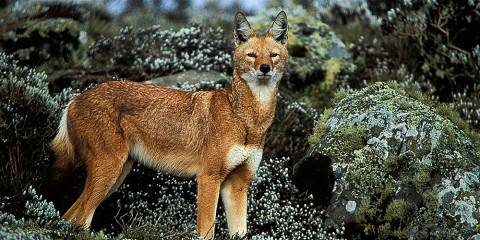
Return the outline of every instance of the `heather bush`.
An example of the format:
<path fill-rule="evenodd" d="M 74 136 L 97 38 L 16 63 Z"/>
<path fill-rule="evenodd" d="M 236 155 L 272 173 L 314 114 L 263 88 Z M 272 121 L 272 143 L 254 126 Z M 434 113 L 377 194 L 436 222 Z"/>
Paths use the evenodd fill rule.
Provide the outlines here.
<path fill-rule="evenodd" d="M 128 27 L 123 28 L 118 35 L 111 38 L 102 38 L 92 45 L 88 51 L 90 57 L 88 65 L 94 68 L 101 66 L 105 71 L 114 73 L 118 76 L 127 78 L 131 80 L 144 80 L 148 77 L 165 75 L 190 69 L 203 70 L 214 70 L 222 72 L 227 72 L 231 71 L 231 56 L 229 48 L 225 40 L 221 29 L 206 28 L 195 25 L 182 28 L 177 31 L 161 31 L 160 26 L 154 26 L 149 28 L 136 30 Z"/>
<path fill-rule="evenodd" d="M 479 1 L 394 1 L 381 3 L 372 0 L 368 2 L 368 8 L 372 12 L 365 11 L 357 16 L 355 21 L 350 19 L 343 24 L 335 23 L 337 27 L 332 28 L 343 32 L 350 25 L 357 27 L 356 31 L 347 31 L 349 35 L 339 34 L 346 41 L 355 66 L 352 72 L 341 72 L 338 77 L 339 83 L 336 88 L 359 89 L 372 82 L 387 82 L 393 80 L 398 82 L 407 89 L 422 92 L 434 100 L 445 102 L 460 113 L 461 117 L 478 130 L 479 109 L 478 104 L 478 82 L 480 69 L 478 44 L 480 36 L 474 29 L 480 18 L 478 12 L 480 5 Z M 383 18 L 382 28 L 373 27 L 375 22 L 367 19 L 372 13 Z M 342 7 L 341 13 L 348 12 L 348 7 Z M 328 102 L 321 104 L 329 108 Z M 360 25 L 361 31 L 357 31 Z"/>
<path fill-rule="evenodd" d="M 364 28 L 368 25 L 378 27 L 381 23 L 381 19 L 376 15 L 372 12 L 371 7 L 370 1 L 358 0 L 329 0 L 327 1 L 316 1 L 314 4 L 314 9 L 317 15 L 326 23 L 334 27 L 334 31 L 338 31 L 338 27 L 342 25 L 348 25 L 352 23 L 357 24 L 360 22 L 363 22 L 367 24 L 361 24 L 362 28 L 359 30 L 368 30 Z"/>
<path fill-rule="evenodd" d="M 428 1 L 424 0 L 406 0 L 389 10 L 382 26 L 384 32 L 395 37 L 400 41 L 404 38 L 412 53 L 399 61 L 409 62 L 412 67 L 411 71 L 415 73 L 420 80 L 427 79 L 433 83 L 436 88 L 436 94 L 444 100 L 451 100 L 454 93 L 460 92 L 467 87 L 472 91 L 475 83 L 479 84 L 480 62 L 480 33 L 475 29 L 480 23 L 480 1 L 472 0 L 463 0 L 459 1 L 449 0 Z M 469 91 L 468 95 L 473 93 Z"/>
<path fill-rule="evenodd" d="M 2 202 L 0 206 L 0 238 L 3 239 L 76 239 L 107 239 L 103 232 L 91 233 L 83 229 L 77 227 L 61 218 L 58 210 L 56 210 L 52 203 L 48 201 L 31 186 L 28 186 L 22 193 L 13 197 L 1 197 Z"/>
<path fill-rule="evenodd" d="M 18 193 L 28 185 L 38 186 L 45 180 L 50 160 L 49 144 L 55 133 L 59 115 L 62 107 L 72 94 L 67 90 L 56 96 L 49 95 L 46 75 L 26 67 L 22 67 L 11 57 L 0 51 L 0 169 L 0 193 Z"/>
<path fill-rule="evenodd" d="M 120 209 L 111 222 L 116 222 L 116 227 L 121 226 L 123 230 L 120 236 L 140 238 L 158 238 L 173 239 L 180 236 L 190 239 L 194 238 L 196 206 L 196 185 L 193 180 L 178 178 L 141 167 L 136 166 L 133 171 L 127 178 L 125 184 L 106 203 L 115 209 Z M 263 160 L 249 191 L 249 215 L 248 219 L 249 227 L 249 236 L 253 239 L 339 239 L 343 234 L 345 226 L 339 225 L 325 227 L 324 222 L 327 216 L 310 195 L 299 191 L 292 182 L 289 167 L 291 161 L 287 158 L 272 158 Z M 222 205 L 220 200 L 217 219 L 216 234 L 219 239 L 228 239 L 228 234 L 225 216 Z M 96 216 L 102 215 L 98 211 Z M 102 209 L 106 212 L 111 210 Z"/>
<path fill-rule="evenodd" d="M 451 103 L 449 103 L 450 107 L 458 111 L 461 117 L 469 124 L 474 128 L 480 129 L 480 93 L 480 82 L 473 85 L 472 90 L 469 88 L 465 88 L 463 91 L 453 94 Z"/>

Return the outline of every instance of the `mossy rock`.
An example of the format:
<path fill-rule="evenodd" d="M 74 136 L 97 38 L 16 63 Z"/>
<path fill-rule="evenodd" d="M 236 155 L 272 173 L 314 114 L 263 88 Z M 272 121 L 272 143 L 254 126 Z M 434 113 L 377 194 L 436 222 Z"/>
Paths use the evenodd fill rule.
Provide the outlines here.
<path fill-rule="evenodd" d="M 0 48 L 8 54 L 12 54 L 23 64 L 34 66 L 41 66 L 47 73 L 51 73 L 53 69 L 61 68 L 69 65 L 81 63 L 87 48 L 95 39 L 102 35 L 110 35 L 117 30 L 116 26 L 112 23 L 112 17 L 107 13 L 105 9 L 95 4 L 87 3 L 75 3 L 70 1 L 64 2 L 25 1 L 20 3 L 15 7 L 10 7 L 0 12 L 0 20 L 3 24 L 0 27 Z"/>
<path fill-rule="evenodd" d="M 80 25 L 77 21 L 66 18 L 56 18 L 52 19 L 39 19 L 19 20 L 13 24 L 0 35 L 0 48 L 8 53 L 13 55 L 22 63 L 33 65 L 38 65 L 47 61 L 56 60 L 56 64 L 70 61 L 74 51 L 79 47 Z"/>
<path fill-rule="evenodd" d="M 287 9 L 289 32 L 288 37 L 289 63 L 291 79 L 288 83 L 291 86 L 301 87 L 307 84 L 323 81 L 324 80 L 330 84 L 334 81 L 337 73 L 342 69 L 346 67 L 350 56 L 343 43 L 334 33 L 329 26 L 324 23 L 317 17 L 309 13 L 302 8 L 298 7 L 293 9 Z M 270 9 L 251 19 L 254 28 L 267 30 L 270 27 L 271 21 L 279 11 L 279 9 Z"/>
<path fill-rule="evenodd" d="M 169 87 L 170 86 L 180 86 L 186 84 L 192 85 L 199 84 L 203 82 L 213 82 L 211 81 L 220 82 L 226 82 L 230 80 L 230 77 L 223 73 L 211 71 L 186 70 L 188 71 L 168 75 L 155 78 L 145 81 L 145 83 Z"/>
<path fill-rule="evenodd" d="M 312 147 L 310 156 L 296 164 L 295 176 L 305 175 L 302 165 L 312 165 L 311 161 L 324 161 L 329 158 L 332 162 L 331 167 L 335 176 L 335 184 L 327 211 L 332 221 L 338 224 L 345 222 L 352 238 L 372 237 L 382 239 L 425 239 L 429 238 L 442 239 L 467 239 L 478 233 L 478 225 L 480 221 L 480 157 L 479 144 L 440 111 L 420 98 L 416 99 L 394 84 L 377 83 L 348 95 L 335 104 L 334 108 L 326 112 L 316 124 L 315 132 L 310 139 Z M 313 181 L 317 181 L 324 176 L 307 176 Z"/>

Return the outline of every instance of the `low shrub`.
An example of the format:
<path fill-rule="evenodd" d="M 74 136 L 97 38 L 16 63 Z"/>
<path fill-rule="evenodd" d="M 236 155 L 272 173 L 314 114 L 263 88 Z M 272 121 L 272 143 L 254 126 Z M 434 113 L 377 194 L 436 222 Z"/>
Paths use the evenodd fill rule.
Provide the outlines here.
<path fill-rule="evenodd" d="M 50 156 L 49 143 L 54 136 L 62 107 L 73 94 L 67 89 L 55 97 L 49 94 L 47 83 L 47 77 L 44 73 L 33 70 L 27 67 L 21 67 L 16 60 L 0 51 L 0 191 L 4 194 L 21 192 L 28 185 L 38 186 L 45 180 L 50 162 Z"/>
<path fill-rule="evenodd" d="M 459 1 L 449 0 L 428 1 L 424 0 L 409 0 L 402 2 L 388 11 L 387 15 L 383 22 L 382 27 L 385 33 L 396 37 L 399 42 L 403 40 L 407 42 L 411 54 L 399 60 L 404 63 L 413 62 L 411 71 L 419 77 L 430 80 L 436 88 L 436 94 L 443 100 L 451 100 L 454 93 L 461 92 L 467 87 L 473 92 L 473 85 L 479 83 L 480 61 L 480 33 L 474 29 L 480 24 L 480 1 L 464 0 Z M 474 93 L 469 91 L 468 95 Z"/>
<path fill-rule="evenodd" d="M 133 80 L 145 80 L 146 77 L 159 76 L 191 69 L 202 70 L 214 70 L 222 72 L 226 72 L 231 71 L 231 56 L 229 48 L 223 36 L 223 31 L 219 28 L 215 29 L 202 27 L 197 25 L 182 28 L 177 31 L 162 31 L 160 26 L 154 26 L 149 28 L 137 30 L 127 27 L 122 29 L 119 34 L 109 38 L 102 38 L 93 44 L 88 51 L 89 57 L 89 65 L 95 68 L 102 66 L 103 70 L 110 72 L 114 72 L 120 77 L 124 77 Z"/>

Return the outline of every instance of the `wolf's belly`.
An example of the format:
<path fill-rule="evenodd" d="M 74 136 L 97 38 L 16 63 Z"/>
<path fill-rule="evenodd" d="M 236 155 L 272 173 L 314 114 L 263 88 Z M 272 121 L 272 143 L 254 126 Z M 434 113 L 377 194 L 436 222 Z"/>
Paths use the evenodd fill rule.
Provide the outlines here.
<path fill-rule="evenodd" d="M 198 172 L 199 168 L 199 161 L 198 156 L 193 156 L 189 154 L 184 153 L 180 153 L 177 151 L 160 151 L 150 147 L 150 148 L 141 142 L 137 142 L 130 147 L 129 155 L 134 159 L 147 166 L 155 169 L 158 171 L 165 172 L 176 176 L 185 177 L 191 177 L 195 176 Z"/>

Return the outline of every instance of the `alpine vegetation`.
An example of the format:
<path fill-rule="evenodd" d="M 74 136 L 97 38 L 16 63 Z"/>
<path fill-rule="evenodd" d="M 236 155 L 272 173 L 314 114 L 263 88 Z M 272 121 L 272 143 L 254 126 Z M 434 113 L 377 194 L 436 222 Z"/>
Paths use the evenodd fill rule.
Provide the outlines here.
<path fill-rule="evenodd" d="M 154 26 L 149 28 L 136 30 L 129 27 L 122 28 L 120 33 L 110 38 L 105 37 L 100 39 L 93 44 L 88 51 L 90 58 L 88 64 L 93 67 L 98 66 L 102 66 L 109 71 L 118 72 L 122 77 L 122 68 L 127 67 L 138 72 L 156 76 L 179 72 L 191 69 L 202 70 L 214 70 L 222 72 L 230 71 L 231 65 L 231 55 L 223 36 L 223 30 L 220 28 L 207 28 L 196 25 L 182 28 L 177 31 L 164 31 L 160 30 L 160 26 Z M 126 75 L 129 77 L 140 78 L 138 77 Z"/>
<path fill-rule="evenodd" d="M 19 193 L 29 185 L 38 186 L 45 181 L 44 176 L 46 176 L 49 168 L 50 162 L 49 142 L 56 132 L 53 123 L 58 122 L 58 116 L 67 99 L 73 96 L 72 91 L 66 89 L 60 94 L 53 96 L 49 94 L 47 76 L 43 73 L 30 68 L 21 66 L 10 56 L 0 51 L 0 169 L 0 191 L 4 193 Z"/>
<path fill-rule="evenodd" d="M 249 203 L 251 207 L 248 211 L 249 232 L 248 236 L 252 239 L 293 239 L 297 240 L 306 239 L 342 239 L 346 228 L 342 224 L 326 227 L 325 221 L 327 216 L 324 210 L 319 206 L 311 195 L 301 192 L 292 181 L 289 168 L 290 159 L 284 158 L 267 158 L 263 159 L 249 191 Z M 152 238 L 172 235 L 177 236 L 194 236 L 195 223 L 188 220 L 195 217 L 196 201 L 195 195 L 196 187 L 194 181 L 175 177 L 160 173 L 156 173 L 143 167 L 133 169 L 132 178 L 137 179 L 143 176 L 150 176 L 148 180 L 152 183 L 146 189 L 133 192 L 127 190 L 131 188 L 138 188 L 136 181 L 130 181 L 123 185 L 116 195 L 119 199 L 115 202 L 108 203 L 120 210 L 117 216 L 117 220 L 123 227 L 123 236 L 128 237 L 138 236 L 139 231 L 146 231 L 140 235 Z M 218 227 L 218 239 L 228 239 L 228 231 L 223 206 L 219 207 L 221 217 L 217 221 Z"/>

